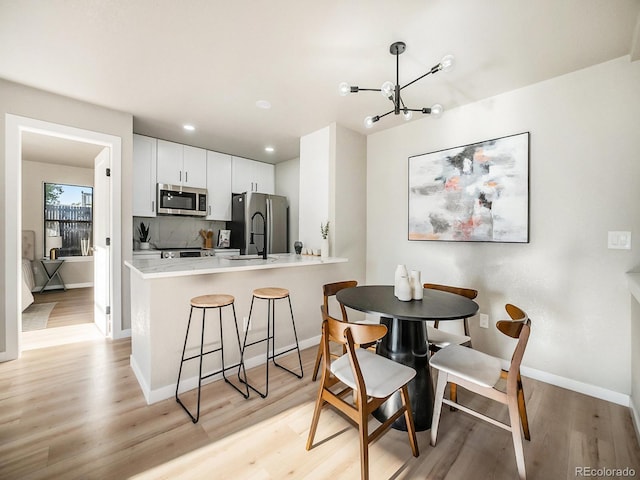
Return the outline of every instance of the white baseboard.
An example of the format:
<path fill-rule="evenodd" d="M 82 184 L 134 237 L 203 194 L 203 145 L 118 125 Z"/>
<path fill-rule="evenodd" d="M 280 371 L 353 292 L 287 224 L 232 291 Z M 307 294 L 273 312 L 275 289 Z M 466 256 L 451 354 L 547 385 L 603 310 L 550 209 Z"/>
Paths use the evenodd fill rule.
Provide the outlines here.
<path fill-rule="evenodd" d="M 630 407 L 634 421 L 634 425 L 640 442 L 640 414 L 635 409 L 629 395 L 624 394 L 593 385 L 585 383 L 528 367 L 522 366 L 521 371 L 522 375 L 540 381 L 627 407 Z M 133 357 L 131 357 L 131 365 L 149 405 L 174 396 L 176 387 L 175 383 L 153 390 L 149 389 L 136 367 Z M 197 387 L 197 376 L 182 379 L 180 392 L 187 391 Z M 245 360 L 245 368 L 249 369 L 264 364 L 264 355 L 258 355 Z M 321 336 L 319 335 L 299 342 L 299 346 L 302 350 L 319 344 Z M 203 384 L 222 379 L 222 373 L 204 380 Z M 276 353 L 290 349 L 294 345 L 290 345 L 278 349 Z"/>
<path fill-rule="evenodd" d="M 71 289 L 82 288 L 93 287 L 93 282 L 87 282 L 83 283 L 65 284 L 65 288 L 68 290 Z M 55 285 L 50 285 L 45 288 L 45 291 L 54 290 L 60 290 L 62 289 L 60 284 L 53 284 Z M 36 286 L 32 289 L 32 293 L 40 293 L 42 286 L 43 285 Z"/>
<path fill-rule="evenodd" d="M 521 374 L 524 376 L 580 393 L 607 401 L 627 407 L 630 407 L 630 396 L 622 393 L 617 392 L 600 387 L 553 374 L 524 366 L 521 366 Z"/>
<path fill-rule="evenodd" d="M 130 365 L 136 377 L 145 397 L 147 404 L 151 404 L 174 397 L 176 388 L 176 384 L 174 383 L 158 388 L 151 390 L 142 375 L 132 355 L 130 357 Z M 198 378 L 195 376 L 181 379 L 180 386 L 180 393 L 197 388 L 198 382 Z M 264 354 L 245 359 L 244 363 L 246 370 L 265 363 Z M 299 342 L 299 348 L 302 350 L 319 344 L 321 336 L 316 336 Z M 203 385 L 223 378 L 221 373 L 205 379 L 202 383 Z M 276 354 L 293 348 L 295 345 L 291 344 L 280 348 L 276 350 Z M 208 374 L 203 371 L 203 375 Z"/>

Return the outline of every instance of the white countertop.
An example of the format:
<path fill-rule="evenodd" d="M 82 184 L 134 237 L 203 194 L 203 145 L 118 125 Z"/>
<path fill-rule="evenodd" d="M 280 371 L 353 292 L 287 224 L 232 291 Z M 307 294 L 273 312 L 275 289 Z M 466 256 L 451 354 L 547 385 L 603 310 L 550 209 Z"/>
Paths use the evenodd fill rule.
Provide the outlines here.
<path fill-rule="evenodd" d="M 223 256 L 213 257 L 182 258 L 172 259 L 135 259 L 131 262 L 125 261 L 125 265 L 144 279 L 165 278 L 206 274 L 279 268 L 299 267 L 341 263 L 349 262 L 347 258 L 331 257 L 324 259 L 318 256 L 287 254 L 273 254 L 266 260 L 261 258 L 246 260 L 232 260 Z"/>

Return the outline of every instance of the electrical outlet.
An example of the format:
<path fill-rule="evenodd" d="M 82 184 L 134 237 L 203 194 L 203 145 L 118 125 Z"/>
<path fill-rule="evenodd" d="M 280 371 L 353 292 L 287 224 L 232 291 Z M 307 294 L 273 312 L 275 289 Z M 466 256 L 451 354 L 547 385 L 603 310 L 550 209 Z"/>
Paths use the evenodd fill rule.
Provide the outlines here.
<path fill-rule="evenodd" d="M 251 330 L 251 324 L 249 324 L 248 318 L 249 317 L 245 316 L 243 318 L 243 332 L 246 332 L 247 330 Z"/>
<path fill-rule="evenodd" d="M 609 231 L 608 234 L 608 249 L 624 249 L 631 250 L 631 231 Z"/>
<path fill-rule="evenodd" d="M 486 314 L 482 314 L 481 312 L 479 322 L 479 326 L 482 328 L 488 328 L 489 324 L 489 316 Z"/>

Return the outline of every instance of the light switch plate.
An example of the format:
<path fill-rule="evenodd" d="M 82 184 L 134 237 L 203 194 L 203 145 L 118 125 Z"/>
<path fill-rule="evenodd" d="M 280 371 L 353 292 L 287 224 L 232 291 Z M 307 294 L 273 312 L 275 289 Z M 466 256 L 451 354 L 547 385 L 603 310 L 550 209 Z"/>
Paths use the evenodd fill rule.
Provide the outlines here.
<path fill-rule="evenodd" d="M 608 231 L 608 249 L 624 249 L 631 250 L 631 231 Z"/>
<path fill-rule="evenodd" d="M 490 317 L 486 314 L 482 314 L 482 312 L 479 317 L 479 326 L 482 328 L 488 328 L 489 318 Z"/>

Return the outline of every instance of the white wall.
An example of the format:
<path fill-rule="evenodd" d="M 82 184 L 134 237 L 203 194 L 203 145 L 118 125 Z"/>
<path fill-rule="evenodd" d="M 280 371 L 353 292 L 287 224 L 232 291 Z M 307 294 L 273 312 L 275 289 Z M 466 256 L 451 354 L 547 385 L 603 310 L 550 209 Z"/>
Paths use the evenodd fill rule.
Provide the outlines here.
<path fill-rule="evenodd" d="M 287 197 L 289 206 L 289 251 L 294 252 L 294 242 L 298 240 L 299 232 L 299 212 L 300 190 L 300 159 L 296 158 L 291 160 L 279 163 L 275 165 L 275 194 L 282 195 Z"/>
<path fill-rule="evenodd" d="M 320 225 L 329 219 L 329 169 L 331 154 L 331 125 L 322 129 L 302 137 L 300 141 L 300 193 L 299 216 L 299 238 L 303 243 L 305 248 L 320 249 L 321 241 Z"/>
<path fill-rule="evenodd" d="M 480 329 L 471 321 L 474 346 L 507 359 L 513 346 L 511 341 L 500 338 L 492 324 L 505 317 L 504 304 L 510 302 L 523 307 L 533 320 L 532 333 L 523 365 L 561 382 L 568 378 L 578 390 L 583 386 L 622 396 L 630 394 L 630 301 L 624 272 L 639 266 L 640 204 L 640 141 L 638 117 L 640 110 L 640 62 L 632 63 L 625 57 L 446 112 L 440 120 L 427 118 L 368 136 L 367 283 L 392 283 L 395 266 L 401 263 L 422 271 L 424 281 L 478 288 L 480 311 L 490 315 L 490 330 Z M 410 156 L 526 131 L 530 132 L 530 244 L 426 242 L 407 241 L 407 160 Z M 635 235 L 631 251 L 607 249 L 607 232 L 611 230 L 629 230 Z"/>
<path fill-rule="evenodd" d="M 37 162 L 22 161 L 22 229 L 35 231 L 36 262 L 32 265 L 36 272 L 36 284 L 41 286 L 47 281 L 41 265 L 37 260 L 44 256 L 43 237 L 43 220 L 44 197 L 43 182 L 77 185 L 93 186 L 94 180 L 94 169 L 83 168 Z M 91 261 L 75 262 L 66 262 L 60 272 L 67 287 L 78 285 L 86 286 L 93 284 L 93 262 L 91 258 Z M 49 284 L 53 285 L 57 283 L 57 278 Z"/>
<path fill-rule="evenodd" d="M 367 170 L 366 157 L 366 137 L 349 129 L 333 124 L 334 137 L 332 156 L 329 172 L 330 179 L 329 204 L 330 218 L 332 222 L 329 232 L 331 256 L 347 257 L 353 263 L 359 267 L 355 276 L 350 279 L 364 280 L 366 259 L 366 200 L 367 196 L 366 179 Z"/>

